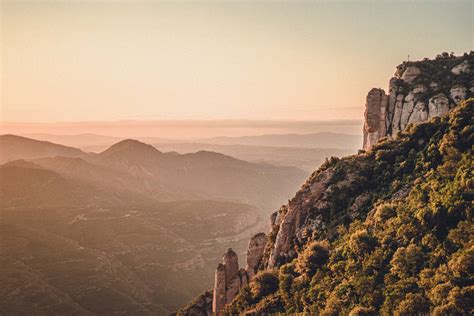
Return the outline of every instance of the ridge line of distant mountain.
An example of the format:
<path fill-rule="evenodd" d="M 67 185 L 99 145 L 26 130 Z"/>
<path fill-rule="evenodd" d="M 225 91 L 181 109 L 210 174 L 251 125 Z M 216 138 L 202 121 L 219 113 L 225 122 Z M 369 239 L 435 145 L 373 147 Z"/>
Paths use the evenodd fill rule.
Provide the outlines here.
<path fill-rule="evenodd" d="M 320 132 L 314 133 L 288 133 L 280 134 L 272 133 L 256 135 L 236 136 L 223 136 L 204 138 L 182 139 L 151 137 L 133 137 L 138 140 L 150 144 L 190 143 L 216 144 L 227 145 L 252 145 L 261 146 L 284 147 L 330 148 L 343 149 L 357 149 L 361 146 L 362 140 L 361 136 L 347 133 Z M 37 134 L 24 134 L 23 136 L 34 138 L 81 148 L 105 147 L 129 137 L 105 136 L 106 135 L 91 134 L 61 135 L 39 133 Z"/>

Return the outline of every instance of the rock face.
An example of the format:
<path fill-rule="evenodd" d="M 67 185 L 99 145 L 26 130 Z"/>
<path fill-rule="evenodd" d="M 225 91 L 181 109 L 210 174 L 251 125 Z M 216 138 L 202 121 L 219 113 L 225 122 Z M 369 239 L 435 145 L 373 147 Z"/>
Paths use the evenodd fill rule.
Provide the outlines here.
<path fill-rule="evenodd" d="M 462 73 L 469 73 L 470 71 L 470 65 L 468 61 L 463 61 L 463 62 L 457 65 L 451 69 L 451 72 L 455 75 L 459 75 Z"/>
<path fill-rule="evenodd" d="M 439 57 L 434 60 L 425 60 L 417 62 L 406 62 L 398 66 L 394 77 L 390 79 L 388 95 L 381 89 L 373 89 L 369 91 L 366 100 L 365 120 L 363 130 L 364 137 L 363 149 L 368 150 L 380 139 L 385 137 L 394 138 L 398 131 L 402 131 L 410 124 L 417 124 L 438 116 L 445 115 L 462 100 L 474 96 L 474 72 L 470 71 L 474 64 L 474 55 L 472 52 L 461 57 Z"/>
<path fill-rule="evenodd" d="M 255 274 L 260 262 L 261 258 L 262 258 L 267 241 L 267 236 L 263 233 L 259 233 L 251 238 L 248 249 L 247 254 L 246 266 L 245 270 L 246 270 L 248 274 L 251 280 Z"/>
<path fill-rule="evenodd" d="M 370 146 L 383 136 L 386 132 L 385 120 L 387 105 L 388 107 L 388 97 L 382 89 L 373 88 L 367 96 L 366 109 L 364 115 L 365 119 L 364 128 L 364 142 Z"/>
<path fill-rule="evenodd" d="M 440 93 L 429 99 L 428 110 L 428 118 L 430 119 L 434 117 L 440 116 L 448 113 L 449 109 L 449 101 L 447 97 L 442 93 Z"/>
<path fill-rule="evenodd" d="M 411 83 L 415 79 L 421 74 L 421 72 L 419 68 L 415 66 L 408 66 L 403 73 L 402 77 L 401 78 L 403 81 Z"/>
<path fill-rule="evenodd" d="M 213 303 L 212 308 L 213 312 L 218 312 L 224 309 L 225 305 L 226 295 L 226 285 L 225 268 L 224 264 L 219 264 L 217 268 L 216 267 L 215 278 L 213 297 Z"/>
<path fill-rule="evenodd" d="M 226 252 L 223 257 L 223 262 L 217 266 L 215 274 L 215 280 L 213 294 L 212 313 L 216 315 L 223 315 L 224 313 L 226 304 L 230 304 L 240 290 L 248 284 L 255 274 L 261 260 L 267 241 L 267 236 L 263 233 L 259 233 L 251 238 L 247 253 L 246 268 L 239 269 L 238 258 L 237 254 L 230 248 Z"/>

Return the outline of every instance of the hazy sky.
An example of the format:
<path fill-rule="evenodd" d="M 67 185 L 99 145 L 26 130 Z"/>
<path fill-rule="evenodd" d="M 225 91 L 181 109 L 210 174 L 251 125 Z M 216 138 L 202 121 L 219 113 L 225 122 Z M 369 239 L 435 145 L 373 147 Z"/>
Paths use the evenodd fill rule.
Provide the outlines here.
<path fill-rule="evenodd" d="M 83 1 L 45 2 L 2 1 L 2 76 L 1 121 L 30 121 L 31 122 L 172 119 L 287 119 L 291 120 L 362 119 L 366 93 L 372 86 L 385 88 L 397 65 L 410 54 L 412 60 L 435 56 L 444 51 L 460 54 L 473 48 L 473 1 L 463 1 L 427 1 L 383 2 L 379 1 L 231 2 L 157 2 Z"/>

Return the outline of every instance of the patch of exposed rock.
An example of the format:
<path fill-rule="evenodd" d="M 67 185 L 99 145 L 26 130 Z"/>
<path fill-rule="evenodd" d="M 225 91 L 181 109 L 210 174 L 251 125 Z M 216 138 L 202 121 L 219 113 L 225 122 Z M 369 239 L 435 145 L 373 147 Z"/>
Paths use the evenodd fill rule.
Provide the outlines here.
<path fill-rule="evenodd" d="M 220 315 L 224 314 L 225 306 L 230 303 L 243 287 L 247 285 L 254 276 L 259 266 L 267 241 L 267 236 L 263 233 L 259 233 L 252 237 L 250 241 L 247 253 L 246 268 L 239 268 L 238 259 L 237 255 L 230 247 L 223 256 L 223 263 L 219 264 L 216 269 L 212 305 L 212 313 L 216 315 Z"/>
<path fill-rule="evenodd" d="M 267 243 L 267 237 L 265 233 L 259 233 L 252 237 L 249 243 L 249 246 L 247 251 L 246 270 L 250 279 L 252 279 L 254 276 L 260 263 L 260 261 L 263 255 L 265 247 Z"/>
<path fill-rule="evenodd" d="M 409 83 L 413 82 L 413 80 L 417 78 L 421 73 L 421 71 L 418 67 L 414 66 L 407 66 L 401 77 L 402 80 Z"/>
<path fill-rule="evenodd" d="M 369 150 L 380 139 L 385 137 L 394 138 L 399 131 L 403 131 L 408 125 L 422 123 L 432 118 L 446 114 L 463 100 L 474 96 L 474 72 L 470 71 L 474 64 L 474 54 L 470 53 L 460 57 L 449 56 L 439 57 L 434 60 L 425 60 L 417 62 L 406 62 L 398 66 L 395 75 L 389 82 L 389 90 L 387 95 L 383 89 L 371 89 L 366 98 L 363 133 L 364 137 L 363 144 L 363 150 Z"/>
<path fill-rule="evenodd" d="M 364 143 L 372 144 L 385 135 L 386 131 L 385 120 L 387 105 L 388 107 L 388 97 L 382 89 L 373 88 L 367 95 L 366 105 L 366 109 L 364 115 L 365 120 L 364 127 Z"/>
<path fill-rule="evenodd" d="M 455 75 L 459 75 L 462 73 L 469 73 L 470 71 L 470 65 L 468 61 L 466 60 L 461 63 L 455 66 L 451 69 L 451 72 Z"/>

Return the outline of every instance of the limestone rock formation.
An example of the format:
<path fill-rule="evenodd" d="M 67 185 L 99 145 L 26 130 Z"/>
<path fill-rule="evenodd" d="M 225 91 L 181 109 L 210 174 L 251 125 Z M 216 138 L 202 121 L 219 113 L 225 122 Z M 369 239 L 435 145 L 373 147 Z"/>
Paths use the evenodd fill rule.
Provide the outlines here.
<path fill-rule="evenodd" d="M 239 270 L 238 257 L 236 253 L 230 248 L 229 248 L 227 252 L 224 254 L 223 259 L 223 263 L 225 270 L 225 278 L 226 280 L 230 280 L 237 274 Z"/>
<path fill-rule="evenodd" d="M 408 66 L 403 73 L 403 74 L 401 78 L 402 80 L 407 82 L 410 83 L 421 74 L 421 72 L 419 68 L 415 66 Z"/>
<path fill-rule="evenodd" d="M 224 264 L 219 264 L 216 269 L 215 275 L 215 279 L 213 297 L 213 302 L 212 309 L 214 313 L 218 313 L 223 310 L 225 306 L 226 294 L 226 286 L 225 269 Z"/>
<path fill-rule="evenodd" d="M 373 88 L 367 96 L 366 109 L 364 114 L 365 118 L 364 131 L 364 143 L 370 144 L 370 145 L 374 143 L 384 135 L 386 131 L 385 121 L 385 117 L 386 109 L 388 105 L 388 97 L 382 89 L 377 89 Z"/>
<path fill-rule="evenodd" d="M 217 266 L 215 274 L 215 280 L 213 294 L 212 313 L 216 315 L 222 315 L 224 312 L 226 304 L 231 303 L 234 298 L 242 288 L 246 286 L 254 276 L 256 271 L 263 256 L 265 247 L 267 243 L 267 236 L 263 233 L 259 233 L 252 237 L 250 241 L 247 253 L 246 268 L 239 269 L 238 258 L 237 254 L 230 248 L 226 252 L 223 257 L 223 262 Z"/>
<path fill-rule="evenodd" d="M 462 73 L 469 73 L 470 71 L 470 67 L 469 62 L 466 60 L 452 68 L 451 71 L 453 74 L 458 75 Z"/>
<path fill-rule="evenodd" d="M 452 100 L 454 101 L 455 105 L 458 105 L 460 101 L 466 99 L 467 91 L 466 87 L 465 87 L 461 85 L 454 85 L 450 90 L 450 95 Z"/>
<path fill-rule="evenodd" d="M 284 208 L 286 211 L 279 226 L 276 227 L 277 232 L 275 242 L 271 250 L 267 266 L 270 270 L 280 264 L 288 261 L 296 255 L 293 248 L 295 236 L 301 240 L 305 237 L 305 233 L 302 229 L 303 225 L 308 230 L 313 230 L 324 229 L 323 217 L 319 214 L 313 218 L 308 217 L 309 213 L 319 209 L 324 210 L 327 206 L 326 197 L 332 182 L 334 182 L 336 174 L 333 169 L 329 169 L 312 176 L 311 185 L 302 187 L 295 197 L 289 201 L 287 206 Z M 343 182 L 333 185 L 331 189 L 336 189 L 337 186 L 341 185 L 345 186 L 355 179 L 348 174 Z"/>
<path fill-rule="evenodd" d="M 440 93 L 429 99 L 428 110 L 428 117 L 429 119 L 446 114 L 449 110 L 449 101 L 447 97 L 442 93 Z"/>
<path fill-rule="evenodd" d="M 247 253 L 246 270 L 248 274 L 251 280 L 255 274 L 263 254 L 267 241 L 267 237 L 265 233 L 259 233 L 252 237 L 250 241 Z"/>
<path fill-rule="evenodd" d="M 403 131 L 409 124 L 417 124 L 428 120 L 434 117 L 447 114 L 451 109 L 458 105 L 461 100 L 474 96 L 474 72 L 470 72 L 474 64 L 474 52 L 460 57 L 440 57 L 434 60 L 425 60 L 417 62 L 406 62 L 398 66 L 395 75 L 389 82 L 389 90 L 387 95 L 383 89 L 373 89 L 369 91 L 366 100 L 365 121 L 363 129 L 364 138 L 363 143 L 363 149 L 368 150 L 380 139 L 385 137 L 394 138 L 399 131 Z"/>

